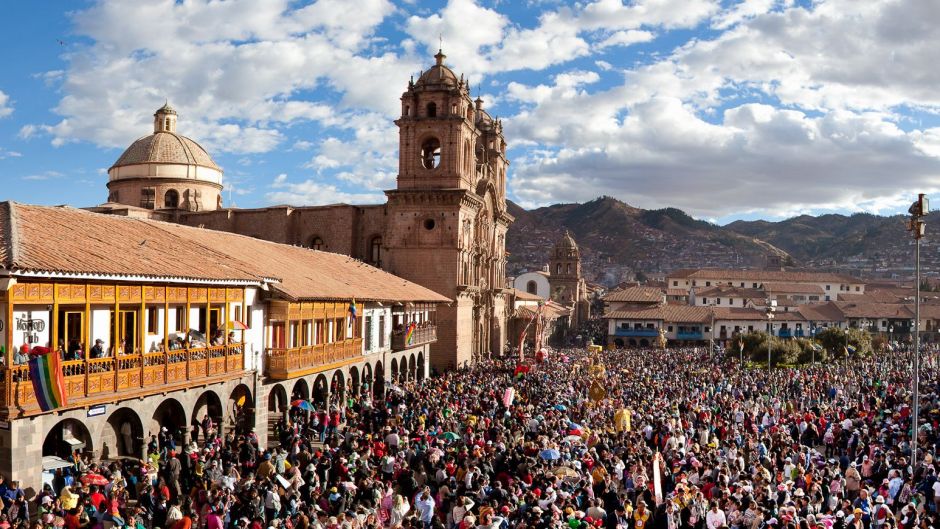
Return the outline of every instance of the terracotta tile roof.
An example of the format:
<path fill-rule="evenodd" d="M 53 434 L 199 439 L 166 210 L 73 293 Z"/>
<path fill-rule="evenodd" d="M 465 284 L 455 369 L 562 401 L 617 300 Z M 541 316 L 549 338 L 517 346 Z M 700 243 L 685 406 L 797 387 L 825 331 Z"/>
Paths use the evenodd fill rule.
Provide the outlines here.
<path fill-rule="evenodd" d="M 905 301 L 905 297 L 896 294 L 890 291 L 882 290 L 877 290 L 870 292 L 867 291 L 863 294 L 855 294 L 843 293 L 837 295 L 837 300 L 840 301 L 859 303 L 900 303 Z M 914 294 L 912 290 L 909 299 L 913 300 Z"/>
<path fill-rule="evenodd" d="M 662 289 L 650 287 L 646 287 L 634 286 L 612 292 L 604 296 L 603 300 L 609 302 L 625 302 L 648 303 L 657 303 L 661 302 L 664 295 Z"/>
<path fill-rule="evenodd" d="M 770 293 L 781 294 L 825 294 L 823 289 L 819 284 L 789 282 L 767 282 L 763 284 L 764 290 Z"/>
<path fill-rule="evenodd" d="M 898 304 L 863 302 L 858 303 L 852 302 L 833 302 L 842 312 L 848 318 L 880 318 L 903 319 L 912 319 L 914 315 L 913 311 L 906 305 Z"/>
<path fill-rule="evenodd" d="M 829 302 L 821 304 L 801 305 L 798 309 L 799 313 L 808 321 L 844 321 L 844 316 L 841 310 L 836 306 L 834 302 Z"/>
<path fill-rule="evenodd" d="M 667 322 L 686 323 L 704 323 L 711 320 L 711 313 L 709 308 L 705 307 L 682 305 L 663 305 L 655 307 L 624 309 L 610 312 L 604 315 L 604 319 L 627 319 L 650 320 L 658 320 Z"/>
<path fill-rule="evenodd" d="M 517 300 L 530 301 L 544 301 L 545 299 L 540 296 L 536 294 L 532 294 L 522 290 L 517 289 L 513 289 L 513 294 Z"/>
<path fill-rule="evenodd" d="M 854 284 L 863 282 L 859 279 L 840 274 L 821 272 L 797 271 L 760 270 L 711 269 L 699 269 L 695 270 L 683 270 L 670 273 L 666 279 L 680 278 L 685 279 L 747 280 L 761 282 L 805 282 Z"/>
<path fill-rule="evenodd" d="M 752 298 L 765 298 L 764 292 L 758 289 L 744 288 L 728 285 L 716 285 L 718 286 L 707 287 L 700 289 L 696 288 L 695 292 L 697 297 L 718 297 L 723 296 L 727 297 Z"/>
<path fill-rule="evenodd" d="M 665 291 L 667 296 L 688 296 L 689 293 L 687 289 L 679 288 L 669 288 Z"/>
<path fill-rule="evenodd" d="M 716 320 L 736 320 L 763 321 L 767 321 L 766 313 L 761 310 L 751 308 L 735 307 L 711 307 Z"/>
<path fill-rule="evenodd" d="M 6 202 L 0 205 L 0 266 L 9 270 L 47 274 L 120 277 L 139 276 L 172 280 L 260 283 L 268 279 L 276 280 L 269 288 L 293 299 L 386 301 L 447 302 L 448 298 L 415 284 L 346 256 L 275 243 L 240 235 L 149 220 L 106 215 L 65 207 L 43 207 Z"/>

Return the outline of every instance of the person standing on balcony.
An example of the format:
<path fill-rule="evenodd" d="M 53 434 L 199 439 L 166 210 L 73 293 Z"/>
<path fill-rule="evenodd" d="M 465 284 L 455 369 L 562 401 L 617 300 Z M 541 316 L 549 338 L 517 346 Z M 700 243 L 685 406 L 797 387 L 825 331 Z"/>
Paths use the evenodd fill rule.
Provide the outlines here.
<path fill-rule="evenodd" d="M 95 359 L 100 358 L 104 358 L 106 355 L 105 351 L 103 347 L 104 342 L 100 339 L 96 339 L 95 344 L 91 349 L 90 354 L 90 358 Z"/>

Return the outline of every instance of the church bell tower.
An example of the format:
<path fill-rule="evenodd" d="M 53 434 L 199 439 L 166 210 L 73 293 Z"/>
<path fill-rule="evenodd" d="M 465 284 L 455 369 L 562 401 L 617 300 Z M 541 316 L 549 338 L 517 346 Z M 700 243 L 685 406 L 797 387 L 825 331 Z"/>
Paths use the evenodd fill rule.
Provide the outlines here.
<path fill-rule="evenodd" d="M 399 170 L 396 189 L 388 191 L 388 221 L 383 239 L 387 257 L 386 269 L 400 276 L 430 288 L 453 300 L 451 306 L 438 308 L 438 341 L 431 347 L 431 364 L 440 368 L 455 367 L 500 353 L 506 341 L 505 291 L 505 235 L 512 218 L 505 210 L 507 160 L 501 122 L 484 111 L 482 99 L 471 100 L 469 83 L 454 73 L 445 63 L 446 56 L 438 50 L 434 65 L 410 81 L 401 98 L 401 116 L 395 122 L 399 129 Z"/>

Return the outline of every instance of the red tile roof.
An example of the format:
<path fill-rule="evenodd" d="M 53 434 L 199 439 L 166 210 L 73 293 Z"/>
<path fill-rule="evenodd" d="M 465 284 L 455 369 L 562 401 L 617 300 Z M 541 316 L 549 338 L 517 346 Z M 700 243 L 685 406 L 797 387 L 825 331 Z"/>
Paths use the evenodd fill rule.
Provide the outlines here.
<path fill-rule="evenodd" d="M 694 270 L 678 270 L 669 274 L 666 279 L 698 279 L 739 280 L 763 282 L 807 282 L 852 284 L 863 283 L 860 279 L 840 274 L 821 272 L 799 271 L 761 270 L 713 269 L 698 269 Z"/>
<path fill-rule="evenodd" d="M 106 215 L 65 207 L 47 207 L 0 202 L 0 267 L 19 273 L 35 273 L 41 275 L 105 276 L 115 279 L 150 278 L 173 281 L 259 283 L 273 278 L 270 288 L 291 299 L 387 301 L 448 302 L 447 297 L 346 256 L 275 243 L 224 232 L 195 228 L 157 221 Z"/>
<path fill-rule="evenodd" d="M 643 308 L 639 307 L 635 308 L 612 311 L 604 315 L 604 319 L 620 319 L 653 320 L 681 323 L 704 323 L 711 320 L 711 313 L 709 308 L 705 307 L 681 305 L 663 305 L 655 307 Z"/>
<path fill-rule="evenodd" d="M 609 302 L 656 303 L 661 302 L 664 296 L 663 290 L 659 288 L 634 286 L 611 292 L 604 296 L 603 300 Z"/>

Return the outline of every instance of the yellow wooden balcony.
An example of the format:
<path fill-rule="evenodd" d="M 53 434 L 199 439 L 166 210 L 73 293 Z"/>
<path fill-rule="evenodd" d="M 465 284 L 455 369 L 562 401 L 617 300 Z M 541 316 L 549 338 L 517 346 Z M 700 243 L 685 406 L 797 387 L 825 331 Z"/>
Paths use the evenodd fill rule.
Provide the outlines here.
<path fill-rule="evenodd" d="M 437 341 L 436 332 L 436 325 L 432 324 L 423 324 L 423 326 L 415 329 L 410 340 L 407 340 L 407 331 L 403 330 L 393 332 L 391 344 L 391 350 L 398 351 L 415 347 Z"/>
<path fill-rule="evenodd" d="M 103 358 L 68 361 L 62 363 L 68 408 L 79 407 L 112 402 L 116 400 L 156 394 L 238 376 L 244 373 L 244 343 L 235 343 L 226 345 L 175 350 L 142 354 L 121 355 Z M 40 414 L 28 367 L 24 364 L 5 369 L 0 394 L 8 416 Z"/>
<path fill-rule="evenodd" d="M 333 343 L 304 346 L 292 348 L 267 348 L 266 353 L 265 372 L 268 377 L 274 380 L 285 380 L 336 368 L 353 362 L 362 357 L 362 338 L 355 338 Z"/>

